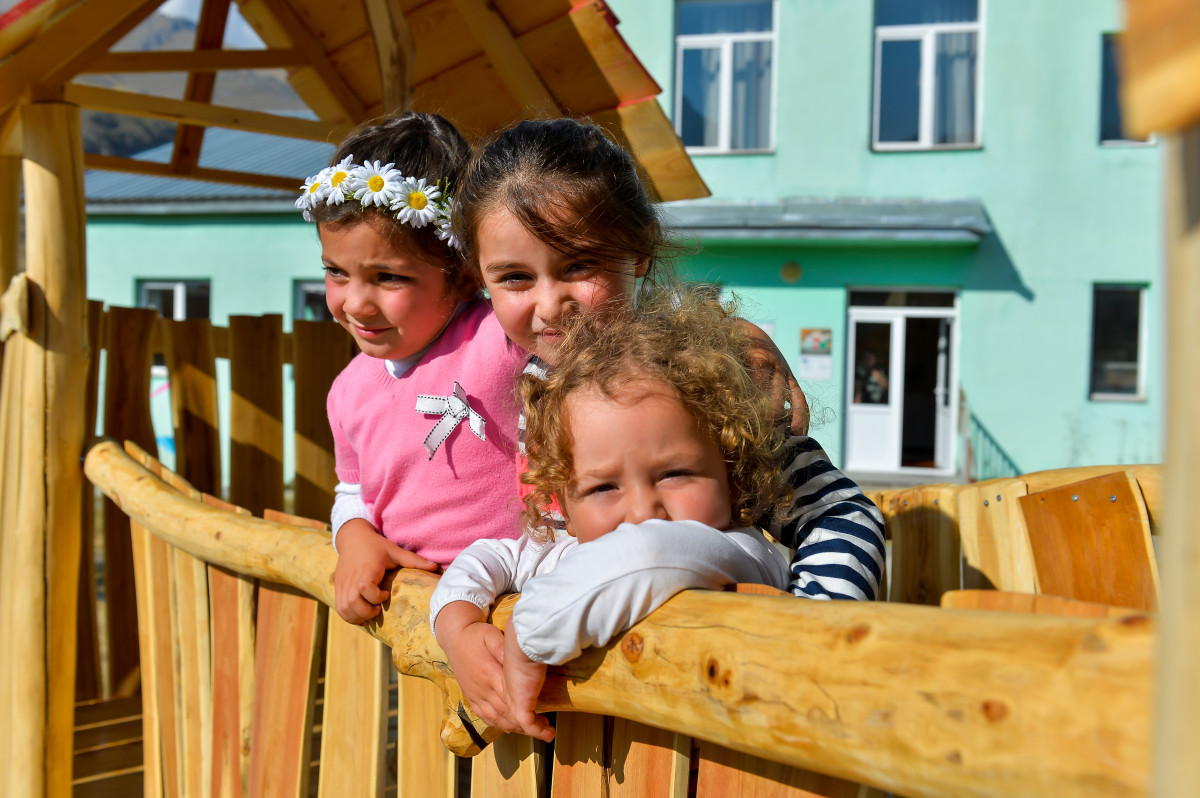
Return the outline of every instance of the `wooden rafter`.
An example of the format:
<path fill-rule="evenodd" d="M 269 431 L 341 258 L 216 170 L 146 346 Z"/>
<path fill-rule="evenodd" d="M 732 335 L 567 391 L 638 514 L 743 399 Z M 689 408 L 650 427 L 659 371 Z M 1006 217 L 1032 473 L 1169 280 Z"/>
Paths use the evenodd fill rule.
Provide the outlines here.
<path fill-rule="evenodd" d="M 257 5 L 268 14 L 290 42 L 291 46 L 300 51 L 307 63 L 314 71 L 338 108 L 342 119 L 352 122 L 361 121 L 365 116 L 364 104 L 330 62 L 321 42 L 285 0 L 258 0 Z M 243 13 L 250 22 L 250 15 Z"/>
<path fill-rule="evenodd" d="M 307 65 L 299 51 L 292 49 L 271 49 L 267 50 L 220 50 L 198 51 L 187 50 L 132 52 L 113 52 L 101 57 L 82 69 L 82 73 L 213 72 L 232 70 L 244 70 L 294 68 Z"/>
<path fill-rule="evenodd" d="M 454 0 L 456 8 L 484 50 L 492 65 L 511 94 L 523 108 L 561 112 L 561 108 L 523 52 L 503 17 L 496 11 L 493 5 L 485 0 Z"/>
<path fill-rule="evenodd" d="M 225 30 L 229 15 L 231 0 L 204 0 L 197 26 L 195 46 L 196 51 L 218 50 L 222 48 Z M 204 132 L 203 126 L 181 125 L 177 128 L 171 163 L 172 170 L 179 174 L 188 174 L 198 163 Z M 212 99 L 216 76 L 213 72 L 189 73 L 184 99 L 193 102 L 209 103 Z"/>
<path fill-rule="evenodd" d="M 174 172 L 169 164 L 150 162 L 133 159 L 91 154 L 84 154 L 84 168 L 172 178 L 184 177 L 201 181 L 240 185 L 267 189 L 294 190 L 298 188 L 302 178 L 283 176 L 275 176 L 196 167 L 186 175 L 180 175 Z"/>
<path fill-rule="evenodd" d="M 67 83 L 63 93 L 64 100 L 92 110 L 160 119 L 176 123 L 236 129 L 251 132 L 317 141 L 338 141 L 349 131 L 351 126 L 281 116 L 248 110 L 118 91 Z"/>
<path fill-rule="evenodd" d="M 383 108 L 390 112 L 408 108 L 413 94 L 415 54 L 415 39 L 396 0 L 364 0 L 365 10 L 373 39 L 378 63 Z"/>
<path fill-rule="evenodd" d="M 135 24 L 159 6 L 163 0 L 81 0 L 48 22 L 40 35 L 0 63 L 0 110 L 8 109 L 33 83 L 54 83 L 80 59 L 91 54 L 101 43 L 105 52 L 111 44 L 108 40 L 113 30 L 121 28 L 124 22 L 136 18 Z"/>
<path fill-rule="evenodd" d="M 9 156 L 21 156 L 21 112 L 19 106 L 4 112 L 0 112 L 0 157 Z"/>

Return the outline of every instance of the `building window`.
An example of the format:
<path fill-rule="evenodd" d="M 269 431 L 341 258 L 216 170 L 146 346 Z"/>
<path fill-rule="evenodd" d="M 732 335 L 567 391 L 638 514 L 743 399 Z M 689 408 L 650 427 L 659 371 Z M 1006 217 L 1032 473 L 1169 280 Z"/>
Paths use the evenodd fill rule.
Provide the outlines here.
<path fill-rule="evenodd" d="M 1093 314 L 1090 394 L 1092 399 L 1144 399 L 1144 334 L 1143 325 L 1145 288 L 1138 286 L 1095 285 L 1093 292 Z"/>
<path fill-rule="evenodd" d="M 1124 133 L 1119 97 L 1120 85 L 1119 62 L 1119 38 L 1112 34 L 1107 34 L 1102 37 L 1101 83 L 1100 143 L 1113 144 L 1148 143 L 1149 139 L 1138 139 Z"/>
<path fill-rule="evenodd" d="M 210 285 L 208 280 L 167 281 L 163 280 L 147 280 L 137 282 L 138 300 L 139 307 L 156 309 L 161 317 L 168 320 L 180 320 L 210 317 Z M 154 353 L 152 363 L 152 373 L 159 376 L 166 376 L 164 356 L 160 353 Z"/>
<path fill-rule="evenodd" d="M 982 7 L 985 0 L 875 0 L 875 61 L 873 146 L 876 151 L 980 147 L 980 109 L 982 61 Z"/>
<path fill-rule="evenodd" d="M 675 126 L 684 144 L 694 153 L 714 153 L 752 151 L 769 151 L 772 147 L 772 97 L 774 92 L 775 0 L 678 0 L 676 4 L 676 61 Z"/>
<path fill-rule="evenodd" d="M 303 321 L 330 321 L 334 319 L 327 306 L 325 285 L 324 281 L 296 281 L 294 293 L 294 312 L 293 319 Z"/>

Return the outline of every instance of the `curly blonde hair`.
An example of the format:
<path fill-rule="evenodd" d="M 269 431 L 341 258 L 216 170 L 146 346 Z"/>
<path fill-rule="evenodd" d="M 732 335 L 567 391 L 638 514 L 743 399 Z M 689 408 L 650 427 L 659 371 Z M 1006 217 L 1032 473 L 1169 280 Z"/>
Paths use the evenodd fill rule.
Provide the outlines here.
<path fill-rule="evenodd" d="M 608 397 L 615 397 L 627 383 L 645 379 L 659 380 L 673 387 L 685 408 L 719 445 L 726 463 L 735 523 L 745 526 L 776 513 L 789 497 L 782 466 L 785 432 L 776 422 L 770 399 L 756 382 L 746 362 L 751 342 L 734 315 L 734 305 L 717 302 L 699 288 L 660 289 L 640 300 L 636 311 L 625 304 L 578 315 L 558 349 L 561 364 L 545 380 L 526 374 L 517 381 L 526 420 L 527 471 L 520 478 L 534 490 L 524 498 L 524 518 L 529 535 L 539 540 L 552 539 L 554 532 L 544 519 L 543 510 L 564 494 L 573 477 L 573 455 L 566 400 L 575 391 L 592 387 Z"/>

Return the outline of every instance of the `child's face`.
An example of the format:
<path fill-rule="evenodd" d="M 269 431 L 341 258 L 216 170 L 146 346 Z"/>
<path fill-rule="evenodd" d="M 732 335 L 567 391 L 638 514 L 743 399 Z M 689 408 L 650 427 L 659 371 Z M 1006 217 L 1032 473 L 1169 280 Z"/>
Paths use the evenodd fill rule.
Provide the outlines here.
<path fill-rule="evenodd" d="M 636 279 L 644 274 L 644 265 L 631 262 L 594 261 L 565 255 L 539 240 L 506 208 L 498 208 L 480 221 L 477 234 L 479 261 L 484 285 L 490 294 L 497 319 L 511 340 L 551 364 L 556 363 L 555 350 L 563 335 L 563 320 L 579 309 L 592 309 L 606 304 L 631 301 Z"/>
<path fill-rule="evenodd" d="M 449 283 L 446 275 L 437 264 L 425 260 L 409 247 L 396 247 L 385 223 L 364 222 L 333 227 L 321 225 L 319 229 L 325 273 L 327 305 L 332 315 L 353 337 L 361 350 L 372 357 L 396 360 L 416 354 L 432 342 L 445 326 L 459 300 L 458 292 Z"/>
<path fill-rule="evenodd" d="M 574 467 L 573 480 L 560 498 L 568 528 L 583 544 L 613 531 L 621 523 L 637 523 L 650 519 L 699 521 L 717 529 L 728 529 L 732 520 L 732 503 L 725 461 L 716 440 L 700 428 L 671 387 L 658 380 L 640 379 L 625 385 L 615 397 L 607 397 L 591 387 L 568 395 L 565 408 L 572 444 Z"/>

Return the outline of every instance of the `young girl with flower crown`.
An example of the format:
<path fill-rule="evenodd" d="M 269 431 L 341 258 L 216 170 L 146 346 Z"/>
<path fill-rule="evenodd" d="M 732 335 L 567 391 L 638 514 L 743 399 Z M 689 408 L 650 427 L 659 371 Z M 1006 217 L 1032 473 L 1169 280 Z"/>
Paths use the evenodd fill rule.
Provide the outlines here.
<path fill-rule="evenodd" d="M 664 245 L 662 228 L 628 153 L 608 140 L 599 128 L 567 119 L 523 122 L 504 132 L 476 155 L 458 193 L 467 253 L 491 298 L 496 317 L 511 340 L 533 353 L 523 375 L 540 380 L 563 364 L 557 351 L 571 318 L 580 310 L 619 315 L 634 306 L 637 280 L 651 277 Z M 884 568 L 883 523 L 879 512 L 857 485 L 835 469 L 818 443 L 804 434 L 794 434 L 786 438 L 782 473 L 789 486 L 788 501 L 780 512 L 757 520 L 793 552 L 788 589 L 795 595 L 808 598 L 873 600 L 878 596 Z M 477 624 L 446 651 L 465 695 L 484 720 L 505 729 L 507 701 L 495 642 L 480 634 Z M 548 524 L 562 532 L 567 526 L 553 503 L 544 507 Z M 793 418 L 792 433 L 807 431 Z M 522 416 L 518 435 L 524 437 L 526 419 Z"/>
<path fill-rule="evenodd" d="M 586 646 L 603 645 L 684 588 L 719 589 L 728 583 L 751 582 L 787 589 L 788 563 L 753 524 L 789 503 L 790 495 L 783 473 L 784 431 L 774 423 L 769 397 L 755 382 L 746 364 L 750 341 L 727 309 L 694 293 L 662 294 L 638 308 L 612 308 L 607 319 L 576 317 L 557 349 L 559 365 L 544 379 L 527 373 L 521 380 L 529 468 L 522 478 L 533 490 L 525 499 L 527 532 L 522 540 L 481 540 L 465 549 L 446 571 L 431 599 L 431 623 L 453 666 L 471 655 L 460 646 L 474 636 L 503 640 L 504 696 L 468 697 L 476 711 L 502 729 L 550 739 L 554 734 L 544 718 L 533 712 L 547 666 L 571 660 Z M 502 593 L 523 591 L 504 633 L 485 621 L 486 610 Z M 557 500 L 569 535 L 557 536 L 540 509 Z"/>
<path fill-rule="evenodd" d="M 518 421 L 511 386 L 527 354 L 509 341 L 460 256 L 451 195 L 472 152 L 451 123 L 436 115 L 407 113 L 363 126 L 342 142 L 328 167 L 305 182 L 297 206 L 317 225 L 325 268 L 327 304 L 332 315 L 353 337 L 361 352 L 334 381 L 326 404 L 335 443 L 337 495 L 331 518 L 339 558 L 334 579 L 337 612 L 348 622 L 360 624 L 374 616 L 388 593 L 379 586 L 387 570 L 399 566 L 435 570 L 449 563 L 465 546 L 480 538 L 513 538 L 519 535 L 517 512 L 509 509 L 516 481 L 514 429 Z"/>

